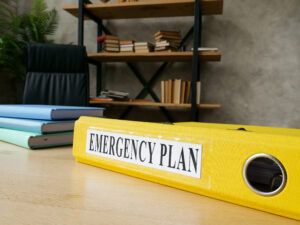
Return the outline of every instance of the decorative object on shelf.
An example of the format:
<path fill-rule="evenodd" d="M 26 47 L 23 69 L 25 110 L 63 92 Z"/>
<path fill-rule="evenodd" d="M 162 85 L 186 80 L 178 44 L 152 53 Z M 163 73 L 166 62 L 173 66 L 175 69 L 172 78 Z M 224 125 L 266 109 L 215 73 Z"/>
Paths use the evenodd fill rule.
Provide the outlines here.
<path fill-rule="evenodd" d="M 135 42 L 134 46 L 135 48 L 135 52 L 140 53 L 148 53 L 153 51 L 154 45 L 152 43 L 148 42 Z"/>
<path fill-rule="evenodd" d="M 100 0 L 104 3 L 106 3 L 111 0 Z"/>
<path fill-rule="evenodd" d="M 119 52 L 120 50 L 120 46 L 119 41 L 117 36 L 111 35 L 102 35 L 98 37 L 97 40 L 98 43 L 102 43 L 102 47 L 104 52 Z"/>
<path fill-rule="evenodd" d="M 174 31 L 160 31 L 162 30 L 158 31 L 154 34 L 155 44 L 155 51 L 170 51 L 168 52 L 174 51 L 178 51 L 180 44 L 181 39 L 181 35 L 180 32 Z"/>

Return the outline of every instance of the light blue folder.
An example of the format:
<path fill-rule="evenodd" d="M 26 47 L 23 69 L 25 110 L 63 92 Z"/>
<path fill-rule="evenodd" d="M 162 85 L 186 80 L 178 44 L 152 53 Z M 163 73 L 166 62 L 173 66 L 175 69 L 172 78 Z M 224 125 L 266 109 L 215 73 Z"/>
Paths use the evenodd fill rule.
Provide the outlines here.
<path fill-rule="evenodd" d="M 66 106 L 44 105 L 30 105 L 24 104 L 16 105 L 13 104 L 9 105 L 0 105 L 0 117 L 21 118 L 29 119 L 50 120 L 75 120 L 82 116 L 88 116 L 99 117 L 103 116 L 104 108 L 88 107 Z"/>

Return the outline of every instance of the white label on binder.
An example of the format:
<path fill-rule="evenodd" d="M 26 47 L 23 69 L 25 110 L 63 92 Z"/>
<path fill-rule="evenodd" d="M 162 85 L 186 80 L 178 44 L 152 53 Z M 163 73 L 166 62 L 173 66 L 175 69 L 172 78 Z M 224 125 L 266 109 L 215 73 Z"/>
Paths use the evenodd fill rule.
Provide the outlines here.
<path fill-rule="evenodd" d="M 157 138 L 150 138 L 139 136 L 93 130 L 89 129 L 87 132 L 86 153 L 103 157 L 122 161 L 135 164 L 170 172 L 193 177 L 200 178 L 201 171 L 202 149 L 202 145 L 175 141 L 171 141 Z"/>

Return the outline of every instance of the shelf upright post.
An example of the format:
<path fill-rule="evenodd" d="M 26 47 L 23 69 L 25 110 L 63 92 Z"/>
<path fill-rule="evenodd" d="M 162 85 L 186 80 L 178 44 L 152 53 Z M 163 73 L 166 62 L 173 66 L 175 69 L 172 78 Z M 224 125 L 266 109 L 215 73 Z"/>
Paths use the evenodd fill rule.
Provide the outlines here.
<path fill-rule="evenodd" d="M 84 1 L 86 0 L 78 0 L 78 44 L 79 46 L 83 46 L 84 44 Z"/>
<path fill-rule="evenodd" d="M 102 63 L 97 63 L 97 77 L 96 92 L 97 90 L 96 95 L 99 95 L 101 91 L 102 85 Z M 102 35 L 103 33 L 103 25 L 102 20 L 98 20 L 97 23 L 97 33 L 98 37 Z M 97 52 L 102 52 L 102 44 L 98 42 L 97 45 Z"/>
<path fill-rule="evenodd" d="M 194 9 L 194 39 L 193 52 L 192 71 L 191 92 L 191 121 L 198 121 L 198 110 L 196 102 L 197 96 L 197 86 L 196 84 L 199 79 L 200 81 L 200 66 L 198 49 L 201 45 L 202 29 L 202 17 L 201 4 L 200 0 L 195 0 Z"/>

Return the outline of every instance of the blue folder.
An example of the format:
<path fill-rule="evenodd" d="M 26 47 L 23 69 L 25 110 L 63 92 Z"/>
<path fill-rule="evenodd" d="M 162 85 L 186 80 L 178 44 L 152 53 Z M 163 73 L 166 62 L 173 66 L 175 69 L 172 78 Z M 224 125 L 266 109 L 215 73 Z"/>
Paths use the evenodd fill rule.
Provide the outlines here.
<path fill-rule="evenodd" d="M 26 119 L 12 118 L 0 117 L 0 128 L 4 128 L 23 131 L 30 132 L 32 132 L 42 134 L 50 133 L 61 132 L 73 131 L 74 127 L 74 124 L 75 120 L 59 121 L 38 120 Z"/>
<path fill-rule="evenodd" d="M 28 105 L 24 104 L 16 105 L 12 104 L 10 105 L 0 105 L 0 117 L 21 118 L 29 119 L 50 120 L 75 120 L 82 116 L 87 116 L 102 117 L 103 115 L 104 108 L 94 107 L 87 107 L 67 106 L 45 105 Z"/>

